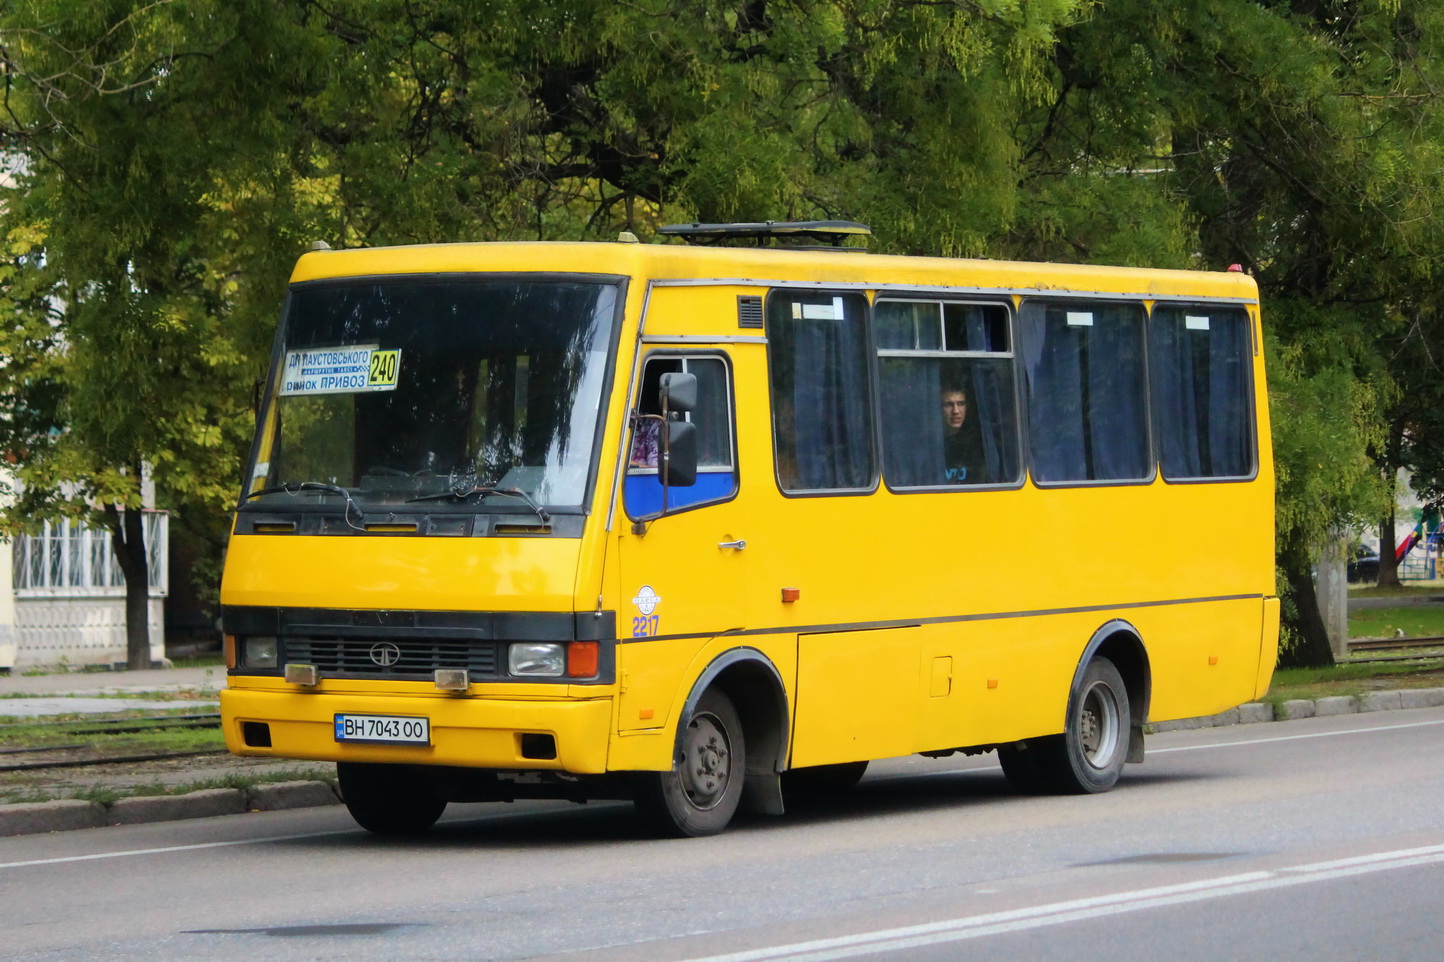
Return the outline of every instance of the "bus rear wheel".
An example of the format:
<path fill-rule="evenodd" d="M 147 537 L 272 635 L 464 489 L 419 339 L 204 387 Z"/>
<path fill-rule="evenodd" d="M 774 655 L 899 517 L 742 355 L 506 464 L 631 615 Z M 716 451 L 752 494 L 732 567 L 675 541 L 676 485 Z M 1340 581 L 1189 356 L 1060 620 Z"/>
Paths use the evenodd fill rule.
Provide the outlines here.
<path fill-rule="evenodd" d="M 1048 793 L 1071 794 L 1101 793 L 1110 790 L 1120 777 L 1126 759 L 1131 721 L 1131 710 L 1125 683 L 1115 665 L 1105 657 L 1096 657 L 1088 665 L 1076 700 L 1071 706 L 1064 733 L 1031 739 L 1017 745 L 1000 747 L 999 756 L 1005 776 L 1016 790 L 1030 794 Z"/>
<path fill-rule="evenodd" d="M 639 810 L 659 833 L 676 837 L 699 837 L 720 833 L 732 819 L 740 800 L 746 769 L 746 752 L 741 722 L 730 699 L 721 691 L 709 690 L 702 695 L 686 722 L 682 733 L 679 757 L 671 771 L 645 774 L 636 802 Z"/>
<path fill-rule="evenodd" d="M 342 797 L 351 815 L 360 826 L 373 833 L 381 835 L 411 835 L 427 831 L 439 818 L 448 803 L 433 792 L 423 779 L 419 779 L 406 766 L 337 762 L 337 771 Z"/>

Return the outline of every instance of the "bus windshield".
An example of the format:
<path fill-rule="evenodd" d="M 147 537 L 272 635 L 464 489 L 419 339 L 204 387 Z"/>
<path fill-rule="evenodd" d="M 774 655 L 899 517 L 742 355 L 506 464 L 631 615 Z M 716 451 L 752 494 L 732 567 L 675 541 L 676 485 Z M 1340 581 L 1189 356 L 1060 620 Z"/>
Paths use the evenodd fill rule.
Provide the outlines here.
<path fill-rule="evenodd" d="M 616 284 L 590 281 L 405 277 L 342 283 L 315 283 L 294 287 L 288 303 L 273 390 L 274 425 L 253 466 L 248 496 L 272 504 L 298 494 L 317 502 L 344 496 L 348 506 L 435 504 L 489 511 L 584 508 L 619 297 Z"/>

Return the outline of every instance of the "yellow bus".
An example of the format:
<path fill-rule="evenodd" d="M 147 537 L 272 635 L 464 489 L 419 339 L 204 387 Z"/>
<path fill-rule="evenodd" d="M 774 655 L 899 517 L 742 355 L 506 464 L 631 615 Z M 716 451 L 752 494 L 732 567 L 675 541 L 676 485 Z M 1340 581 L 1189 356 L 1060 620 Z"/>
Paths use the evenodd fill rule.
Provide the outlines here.
<path fill-rule="evenodd" d="M 451 801 L 628 798 L 665 834 L 721 832 L 738 808 L 780 814 L 789 791 L 847 789 L 874 758 L 996 751 L 1007 779 L 1022 792 L 1098 792 L 1112 788 L 1126 761 L 1142 761 L 1144 723 L 1217 713 L 1264 693 L 1275 663 L 1279 606 L 1274 594 L 1273 487 L 1257 286 L 1248 275 L 875 255 L 838 245 L 866 228 L 839 222 L 678 226 L 670 243 L 487 243 L 307 252 L 295 266 L 224 570 L 222 612 L 230 668 L 221 706 L 227 744 L 235 754 L 335 761 L 345 802 L 360 825 L 379 834 L 424 831 Z"/>

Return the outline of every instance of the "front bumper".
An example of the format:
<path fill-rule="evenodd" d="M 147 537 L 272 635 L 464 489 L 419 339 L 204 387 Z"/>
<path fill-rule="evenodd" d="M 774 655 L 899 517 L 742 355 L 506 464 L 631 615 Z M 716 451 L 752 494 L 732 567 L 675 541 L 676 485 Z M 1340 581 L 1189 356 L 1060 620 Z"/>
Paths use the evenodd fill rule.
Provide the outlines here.
<path fill-rule="evenodd" d="M 535 769 L 590 774 L 605 773 L 612 720 L 612 698 L 524 699 L 468 696 L 375 694 L 350 692 L 308 692 L 232 687 L 221 692 L 222 725 L 227 746 L 234 755 L 513 770 Z M 334 738 L 334 717 L 337 713 L 424 716 L 431 720 L 430 746 L 341 743 Z M 556 757 L 548 759 L 523 757 L 522 735 L 550 735 L 555 739 Z M 246 743 L 245 723 L 260 723 L 268 726 L 269 748 Z"/>

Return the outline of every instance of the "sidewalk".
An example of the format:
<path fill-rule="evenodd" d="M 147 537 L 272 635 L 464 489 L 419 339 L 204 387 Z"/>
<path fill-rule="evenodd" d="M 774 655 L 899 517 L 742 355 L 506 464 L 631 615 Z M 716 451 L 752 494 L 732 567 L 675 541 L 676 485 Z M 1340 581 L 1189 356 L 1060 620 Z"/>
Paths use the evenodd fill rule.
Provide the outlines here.
<path fill-rule="evenodd" d="M 0 676 L 0 697 L 33 694 L 40 696 L 62 694 L 74 694 L 195 690 L 217 691 L 225 685 L 225 667 L 219 666 L 204 668 L 181 668 L 134 671 L 60 672 L 36 675 L 13 673 Z"/>

